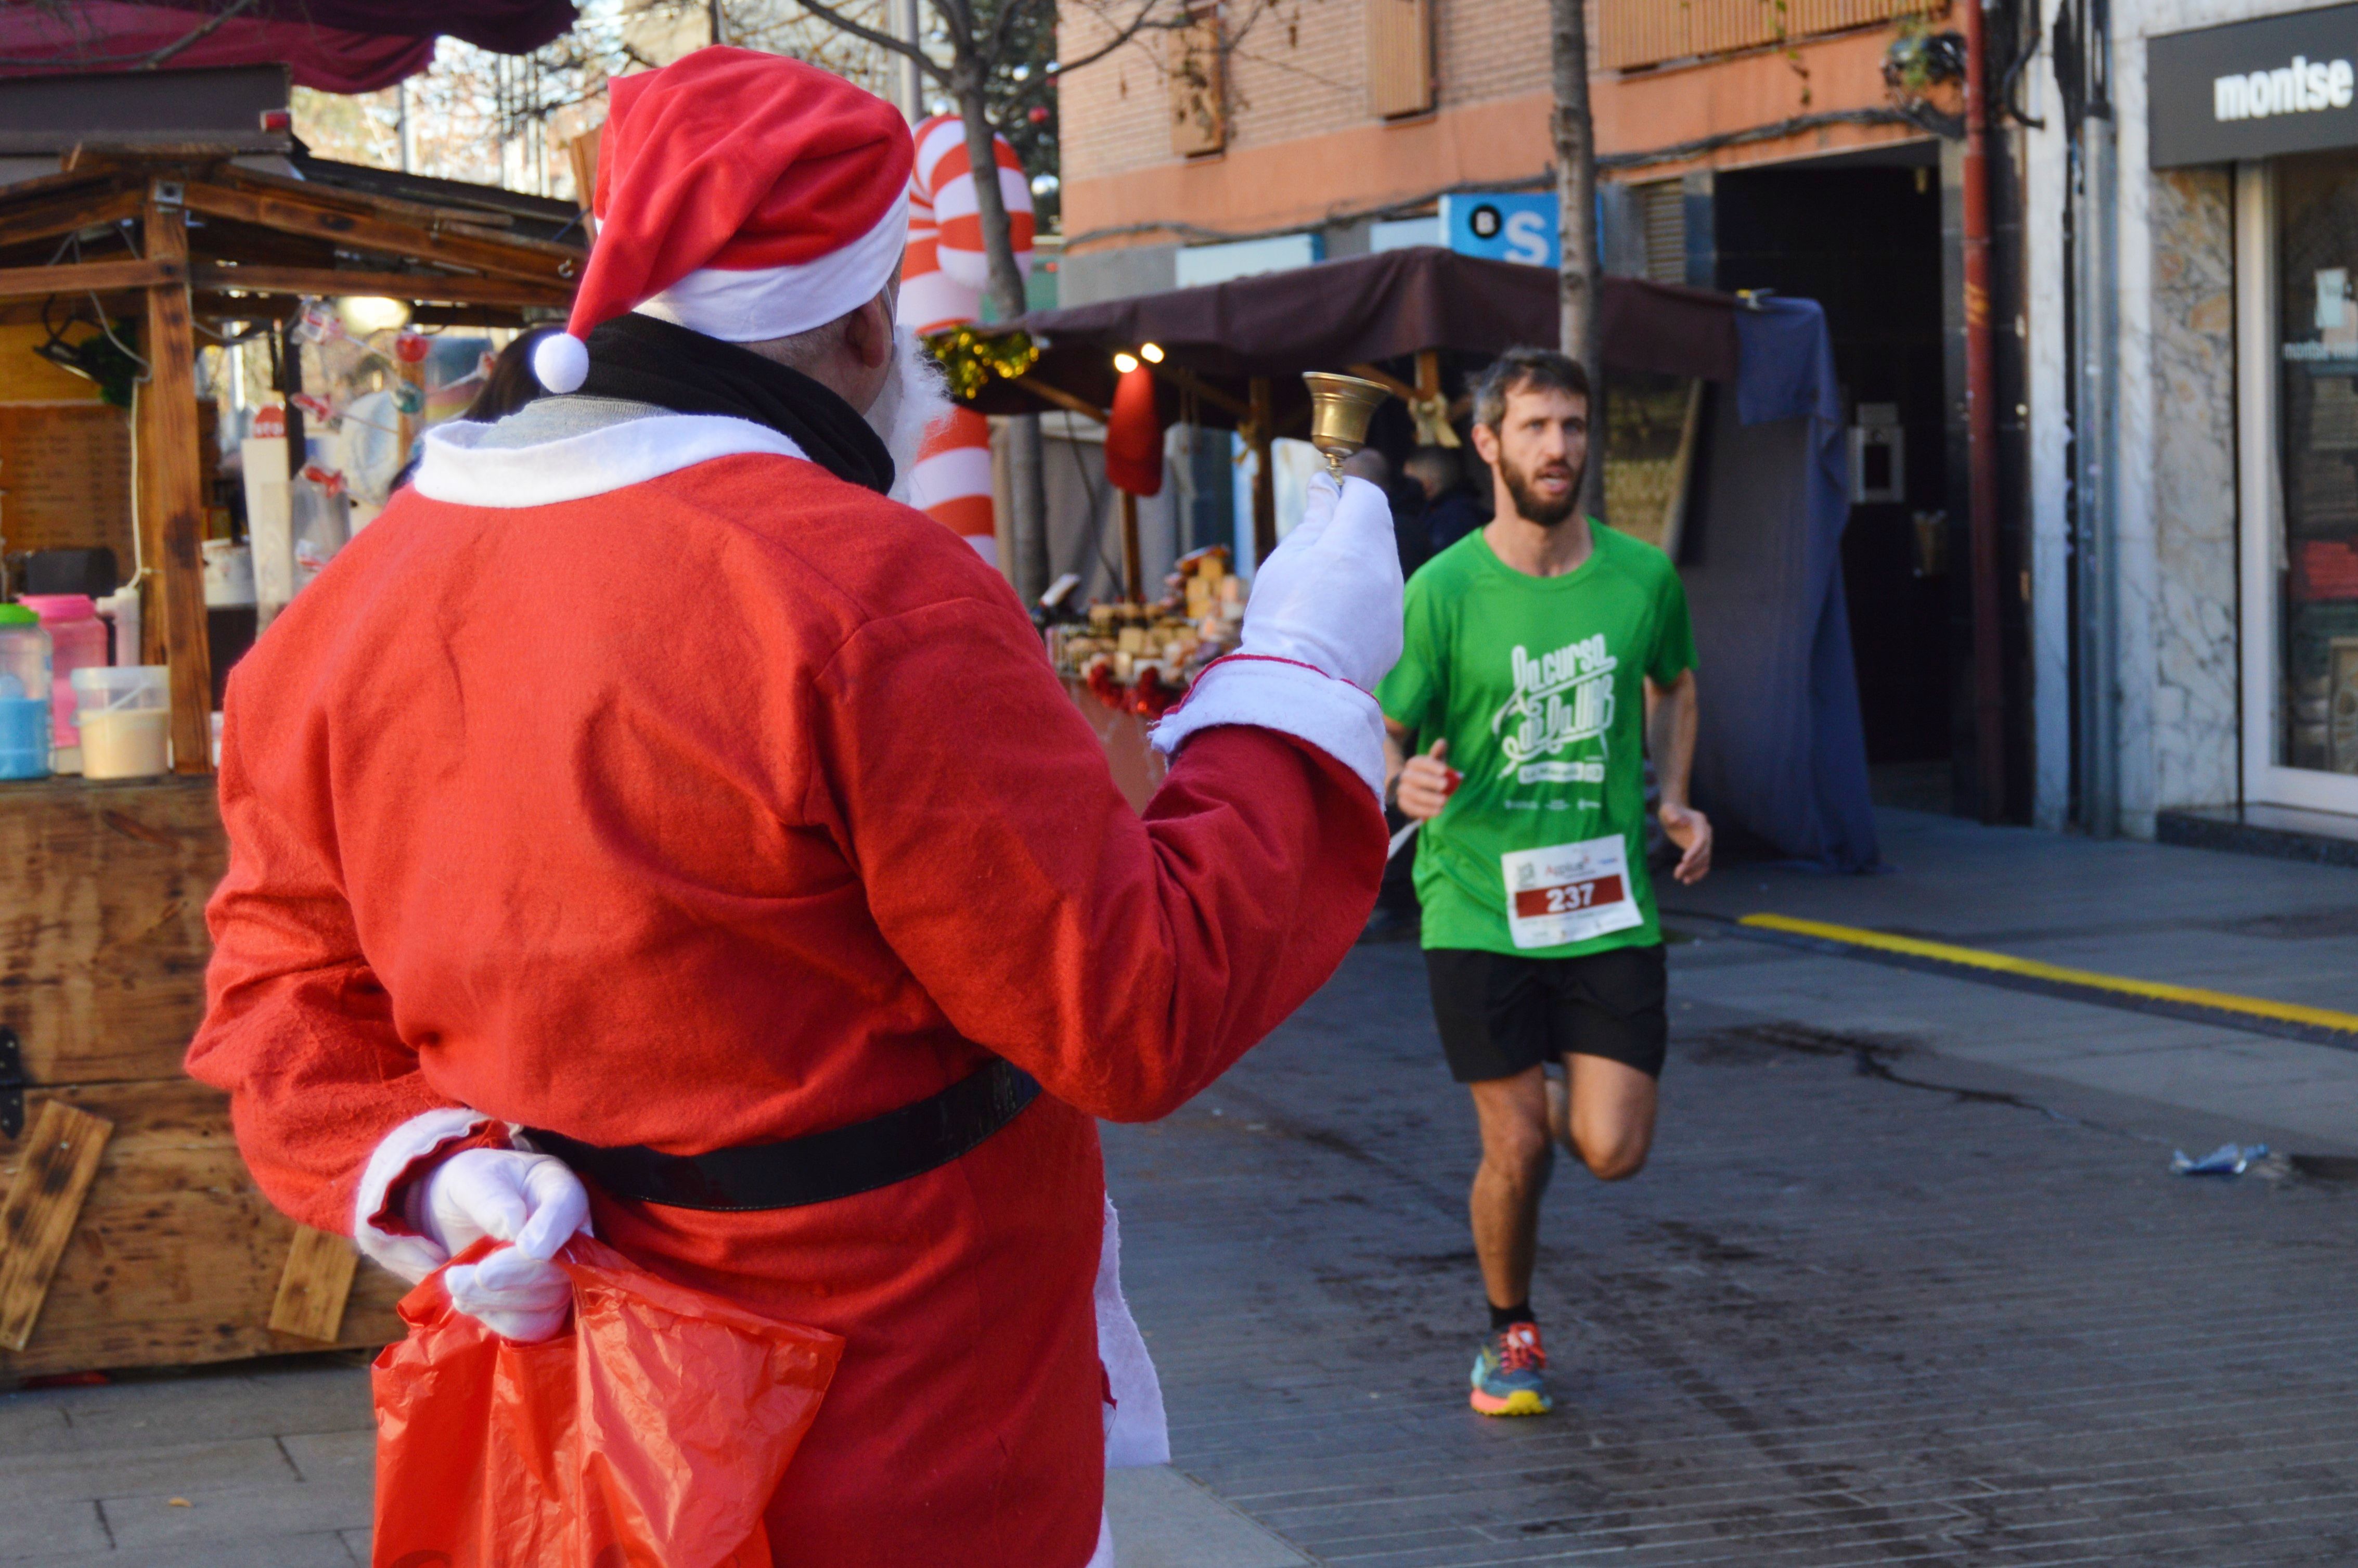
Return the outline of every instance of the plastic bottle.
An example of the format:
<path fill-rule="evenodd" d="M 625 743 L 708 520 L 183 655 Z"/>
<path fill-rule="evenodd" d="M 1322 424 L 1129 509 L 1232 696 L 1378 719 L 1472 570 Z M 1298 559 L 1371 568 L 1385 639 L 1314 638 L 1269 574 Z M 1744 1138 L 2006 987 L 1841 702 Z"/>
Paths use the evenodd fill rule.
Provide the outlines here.
<path fill-rule="evenodd" d="M 50 733 L 51 643 L 36 612 L 19 604 L 0 605 L 0 780 L 47 778 L 50 772 Z"/>
<path fill-rule="evenodd" d="M 93 601 L 87 595 L 25 595 L 20 601 L 37 613 L 52 643 L 51 722 L 53 745 L 61 751 L 71 748 L 70 753 L 53 758 L 53 765 L 61 771 L 78 772 L 80 738 L 70 676 L 75 669 L 105 667 L 110 664 L 107 628 L 97 617 Z"/>

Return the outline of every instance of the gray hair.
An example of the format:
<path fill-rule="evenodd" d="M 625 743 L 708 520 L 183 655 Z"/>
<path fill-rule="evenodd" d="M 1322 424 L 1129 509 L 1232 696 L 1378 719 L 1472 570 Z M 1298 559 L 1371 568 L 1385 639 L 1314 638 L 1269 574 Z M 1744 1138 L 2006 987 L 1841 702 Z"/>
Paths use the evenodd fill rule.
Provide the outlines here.
<path fill-rule="evenodd" d="M 1555 351 L 1520 345 L 1507 351 L 1480 376 L 1472 394 L 1473 421 L 1498 432 L 1505 417 L 1509 394 L 1533 390 L 1558 392 L 1591 402 L 1591 389 L 1586 372 L 1579 362 Z"/>

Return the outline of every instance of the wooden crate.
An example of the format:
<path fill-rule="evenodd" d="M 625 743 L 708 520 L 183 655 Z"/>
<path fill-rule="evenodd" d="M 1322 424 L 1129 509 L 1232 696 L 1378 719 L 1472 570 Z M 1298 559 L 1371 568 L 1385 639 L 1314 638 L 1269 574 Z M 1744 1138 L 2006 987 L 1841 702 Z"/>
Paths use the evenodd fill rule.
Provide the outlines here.
<path fill-rule="evenodd" d="M 0 1382 L 65 1371 L 199 1363 L 292 1350 L 381 1345 L 401 1332 L 392 1311 L 401 1282 L 373 1267 L 352 1271 L 348 1244 L 301 1230 L 266 1204 L 248 1176 L 233 1143 L 225 1098 L 180 1076 L 179 1060 L 202 1012 L 203 904 L 227 858 L 211 780 L 113 785 L 64 781 L 0 790 L 0 1021 L 19 1038 L 27 1087 L 0 1090 L 0 1119 L 16 1125 L 0 1144 Z M 54 1150 L 36 1146 L 43 1127 L 74 1129 L 99 1151 L 78 1203 Z M 43 1237 L 57 1241 L 53 1268 L 45 1267 Z"/>

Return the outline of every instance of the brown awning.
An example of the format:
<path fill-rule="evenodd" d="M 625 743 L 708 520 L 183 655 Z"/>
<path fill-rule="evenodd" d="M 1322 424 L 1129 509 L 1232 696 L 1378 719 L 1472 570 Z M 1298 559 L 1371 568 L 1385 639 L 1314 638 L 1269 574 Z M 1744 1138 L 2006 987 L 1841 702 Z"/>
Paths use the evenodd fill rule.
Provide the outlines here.
<path fill-rule="evenodd" d="M 1488 356 L 1519 344 L 1557 341 L 1557 277 L 1550 269 L 1472 258 L 1434 247 L 1413 246 L 1218 284 L 1027 315 L 1015 323 L 1048 344 L 1030 377 L 1101 408 L 1110 397 L 1115 378 L 1110 355 L 1151 341 L 1164 350 L 1164 365 L 1239 397 L 1247 377 L 1273 377 L 1281 402 L 1297 400 L 1299 373 L 1399 360 L 1431 349 Z M 1733 297 L 1626 277 L 1606 277 L 1600 302 L 1601 351 L 1607 368 L 1734 380 L 1738 362 Z M 1044 406 L 1011 383 L 994 382 L 976 402 L 986 412 L 1030 412 Z M 1206 406 L 1206 424 L 1230 424 L 1216 406 Z"/>

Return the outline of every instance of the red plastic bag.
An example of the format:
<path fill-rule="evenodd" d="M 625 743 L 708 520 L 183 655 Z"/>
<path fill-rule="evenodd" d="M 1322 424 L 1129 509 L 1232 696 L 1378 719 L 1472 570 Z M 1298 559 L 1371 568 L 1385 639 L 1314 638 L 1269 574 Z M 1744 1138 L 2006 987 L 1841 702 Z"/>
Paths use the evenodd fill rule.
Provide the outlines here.
<path fill-rule="evenodd" d="M 601 1243 L 578 1236 L 557 1259 L 574 1282 L 574 1316 L 566 1333 L 535 1345 L 510 1343 L 450 1306 L 438 1272 L 399 1303 L 410 1335 L 378 1357 L 372 1374 L 378 1436 L 373 1561 L 374 1568 L 772 1568 L 763 1514 L 818 1408 L 843 1346 L 836 1335 L 773 1321 L 646 1273 Z M 456 1260 L 471 1262 L 492 1248 L 482 1243 Z"/>

